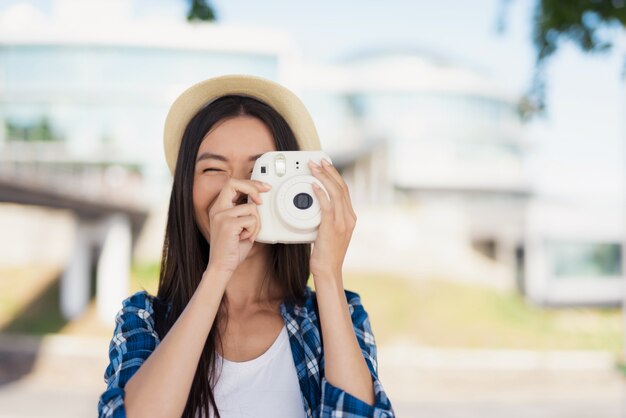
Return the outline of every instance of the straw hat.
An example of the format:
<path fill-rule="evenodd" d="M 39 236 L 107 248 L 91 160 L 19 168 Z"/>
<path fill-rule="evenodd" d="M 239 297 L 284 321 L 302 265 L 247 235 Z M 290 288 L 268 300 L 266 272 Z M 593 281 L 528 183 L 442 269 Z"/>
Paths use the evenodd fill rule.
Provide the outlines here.
<path fill-rule="evenodd" d="M 321 150 L 317 132 L 311 116 L 302 102 L 292 91 L 277 83 L 257 76 L 232 74 L 211 78 L 198 83 L 185 90 L 172 104 L 166 118 L 164 129 L 164 148 L 166 161 L 173 177 L 179 149 L 186 126 L 199 110 L 209 103 L 222 96 L 233 94 L 249 96 L 257 99 L 269 105 L 282 115 L 293 132 L 301 150 Z"/>

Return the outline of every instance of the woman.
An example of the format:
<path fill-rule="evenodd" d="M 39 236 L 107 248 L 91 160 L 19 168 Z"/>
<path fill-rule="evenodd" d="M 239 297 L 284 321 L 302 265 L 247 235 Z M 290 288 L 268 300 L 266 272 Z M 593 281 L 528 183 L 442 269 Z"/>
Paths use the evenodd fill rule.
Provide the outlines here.
<path fill-rule="evenodd" d="M 318 188 L 313 188 L 323 212 L 316 241 L 311 244 L 266 244 L 254 241 L 260 227 L 257 208 L 269 186 L 249 178 L 256 157 L 268 151 L 319 149 L 319 141 L 311 119 L 302 102 L 285 87 L 259 77 L 232 75 L 210 79 L 189 88 L 172 105 L 165 125 L 165 154 L 173 179 L 157 297 L 141 291 L 124 300 L 109 349 L 110 363 L 105 372 L 106 389 L 98 403 L 99 416 L 110 417 L 200 417 L 288 417 L 351 416 L 394 417 L 393 409 L 377 375 L 376 345 L 367 314 L 357 293 L 343 289 L 341 268 L 356 220 L 345 183 L 332 164 L 308 165 L 329 194 Z M 314 277 L 315 293 L 306 285 L 310 274 Z"/>

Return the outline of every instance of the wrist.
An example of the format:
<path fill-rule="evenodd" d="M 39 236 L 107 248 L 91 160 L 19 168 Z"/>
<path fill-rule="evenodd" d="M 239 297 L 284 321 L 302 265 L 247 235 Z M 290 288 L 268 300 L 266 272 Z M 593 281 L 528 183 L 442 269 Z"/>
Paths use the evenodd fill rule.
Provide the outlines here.
<path fill-rule="evenodd" d="M 322 284 L 329 283 L 342 283 L 343 279 L 341 271 L 337 272 L 337 271 L 327 271 L 323 272 L 317 272 L 314 274 L 312 274 L 316 287 L 318 283 Z"/>
<path fill-rule="evenodd" d="M 232 273 L 224 270 L 212 265 L 208 265 L 202 276 L 202 282 L 208 282 L 208 281 L 222 285 L 225 288 L 232 274 Z"/>

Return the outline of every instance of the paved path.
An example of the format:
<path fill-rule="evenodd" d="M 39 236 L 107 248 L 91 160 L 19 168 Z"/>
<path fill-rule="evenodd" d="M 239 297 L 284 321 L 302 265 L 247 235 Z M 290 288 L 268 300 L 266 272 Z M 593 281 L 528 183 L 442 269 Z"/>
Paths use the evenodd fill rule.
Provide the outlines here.
<path fill-rule="evenodd" d="M 626 417 L 624 406 L 624 384 L 619 377 L 611 373 L 598 373 L 547 375 L 535 372 L 512 376 L 484 372 L 456 375 L 440 372 L 423 373 L 411 384 L 399 389 L 406 377 L 393 380 L 393 374 L 387 373 L 381 376 L 394 405 L 397 417 L 427 417 L 450 418 L 463 417 L 498 418 L 617 418 Z M 0 418 L 79 417 L 96 416 L 96 404 L 102 388 L 94 384 L 57 384 L 48 377 L 30 376 L 24 379 L 0 387 Z"/>
<path fill-rule="evenodd" d="M 381 370 L 381 378 L 392 399 L 398 417 L 436 417 L 441 418 L 468 417 L 494 418 L 498 417 L 515 418 L 611 418 L 626 417 L 625 400 L 626 390 L 624 379 L 613 371 L 562 372 L 552 371 L 547 372 L 535 371 L 520 372 L 480 371 L 453 372 L 415 370 Z"/>
<path fill-rule="evenodd" d="M 407 352 L 399 359 L 399 351 L 382 348 L 379 353 L 379 369 L 381 380 L 392 401 L 398 417 L 433 417 L 442 418 L 465 417 L 496 418 L 626 418 L 626 385 L 624 377 L 593 355 L 588 358 L 581 354 L 579 359 L 585 367 L 564 366 L 558 370 L 554 364 L 541 362 L 539 369 L 528 363 L 522 368 L 515 360 L 515 355 L 528 359 L 528 353 L 502 353 L 510 363 L 508 369 L 501 358 L 495 365 L 476 360 L 481 357 L 474 352 L 428 350 L 428 362 L 413 357 L 424 357 L 426 352 L 419 349 Z M 88 417 L 97 415 L 97 400 L 104 387 L 102 376 L 106 363 L 106 345 L 102 348 L 102 341 L 62 339 L 40 345 L 36 350 L 28 348 L 29 341 L 6 340 L 0 339 L 0 418 L 53 417 Z M 20 371 L 29 370 L 25 375 L 12 381 L 7 369 L 12 364 L 19 364 Z M 29 366 L 26 357 L 20 358 L 14 351 L 19 349 L 22 356 L 37 352 L 36 361 Z"/>

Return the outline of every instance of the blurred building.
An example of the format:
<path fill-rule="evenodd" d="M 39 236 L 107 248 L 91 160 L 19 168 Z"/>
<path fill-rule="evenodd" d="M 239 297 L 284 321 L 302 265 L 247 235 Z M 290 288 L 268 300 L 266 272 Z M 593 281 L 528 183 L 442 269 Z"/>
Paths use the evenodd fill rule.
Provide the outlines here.
<path fill-rule="evenodd" d="M 554 305 L 619 305 L 623 299 L 624 274 L 623 269 L 624 215 L 623 206 L 594 201 L 575 201 L 545 197 L 539 197 L 530 204 L 525 234 L 526 270 L 523 290 L 529 299 L 536 303 Z"/>
<path fill-rule="evenodd" d="M 420 271 L 425 275 L 473 281 L 501 288 L 512 288 L 522 264 L 519 254 L 523 252 L 525 214 L 530 195 L 529 179 L 524 164 L 526 149 L 521 120 L 516 110 L 517 98 L 496 85 L 488 76 L 426 51 L 401 49 L 365 50 L 328 67 L 308 69 L 305 99 L 318 123 L 324 147 L 334 154 L 351 186 L 353 201 L 373 212 L 361 222 L 362 242 L 371 248 L 373 238 L 386 255 L 380 261 L 395 260 L 399 270 Z M 354 256 L 351 261 L 355 267 L 373 264 L 363 249 L 363 257 Z"/>
<path fill-rule="evenodd" d="M 5 221 L 13 226 L 15 236 L 5 236 L 0 245 L 0 262 L 4 264 L 35 263 L 68 263 L 60 287 L 64 315 L 73 317 L 81 313 L 91 294 L 97 294 L 99 311 L 103 318 L 112 318 L 127 292 L 130 250 L 140 258 L 158 258 L 163 242 L 164 221 L 171 184 L 170 175 L 163 157 L 162 130 L 167 111 L 172 101 L 187 87 L 208 77 L 228 73 L 250 73 L 279 81 L 299 91 L 291 77 L 296 72 L 291 68 L 298 51 L 285 33 L 262 28 L 227 27 L 219 25 L 195 24 L 150 18 L 139 20 L 132 18 L 131 1 L 93 2 L 57 1 L 49 15 L 32 6 L 18 4 L 4 11 L 0 18 L 0 125 L 0 200 L 28 204 L 20 211 L 4 206 Z M 68 233 L 52 237 L 46 231 L 24 234 L 24 225 L 34 222 L 38 205 L 71 215 L 64 218 Z M 40 251 L 42 239 L 54 242 L 49 251 Z M 96 269 L 98 278 L 92 285 L 88 276 Z"/>
<path fill-rule="evenodd" d="M 503 289 L 515 289 L 538 305 L 613 305 L 621 303 L 624 278 L 622 264 L 624 218 L 622 206 L 597 201 L 569 200 L 533 194 L 527 162 L 532 146 L 526 139 L 517 106 L 518 98 L 484 74 L 427 51 L 394 48 L 385 50 L 364 50 L 328 67 L 307 67 L 305 99 L 318 124 L 324 148 L 330 151 L 350 185 L 352 199 L 362 213 L 352 246 L 359 248 L 347 257 L 351 268 L 368 271 L 372 268 L 478 283 Z"/>
<path fill-rule="evenodd" d="M 621 281 L 620 244 L 616 240 L 614 216 L 602 214 L 604 236 L 592 227 L 578 228 L 576 236 L 568 233 L 580 220 L 565 207 L 551 209 L 533 197 L 525 163 L 528 147 L 516 105 L 517 99 L 483 73 L 426 51 L 401 49 L 365 50 L 331 64 L 304 63 L 296 44 L 287 33 L 263 28 L 184 23 L 151 18 L 133 19 L 129 1 L 100 2 L 102 19 L 84 19 L 93 3 L 57 1 L 51 15 L 21 4 L 4 11 L 0 17 L 0 125 L 0 187 L 0 195 L 16 188 L 29 197 L 28 203 L 63 211 L 68 233 L 42 236 L 55 242 L 53 252 L 41 251 L 42 232 L 20 233 L 33 220 L 27 209 L 16 211 L 0 205 L 0 213 L 13 232 L 0 241 L 0 264 L 42 261 L 68 263 L 63 279 L 66 316 L 79 315 L 91 294 L 97 293 L 102 318 L 111 318 L 127 289 L 128 252 L 139 260 L 157 260 L 160 255 L 171 180 L 162 152 L 162 130 L 168 106 L 185 88 L 208 77 L 228 73 L 250 73 L 278 81 L 295 91 L 310 109 L 324 147 L 349 184 L 359 220 L 346 261 L 346 269 L 396 271 L 414 276 L 453 279 L 524 292 L 536 303 L 616 303 L 615 290 Z M 94 265 L 100 277 L 94 285 L 84 279 Z"/>

